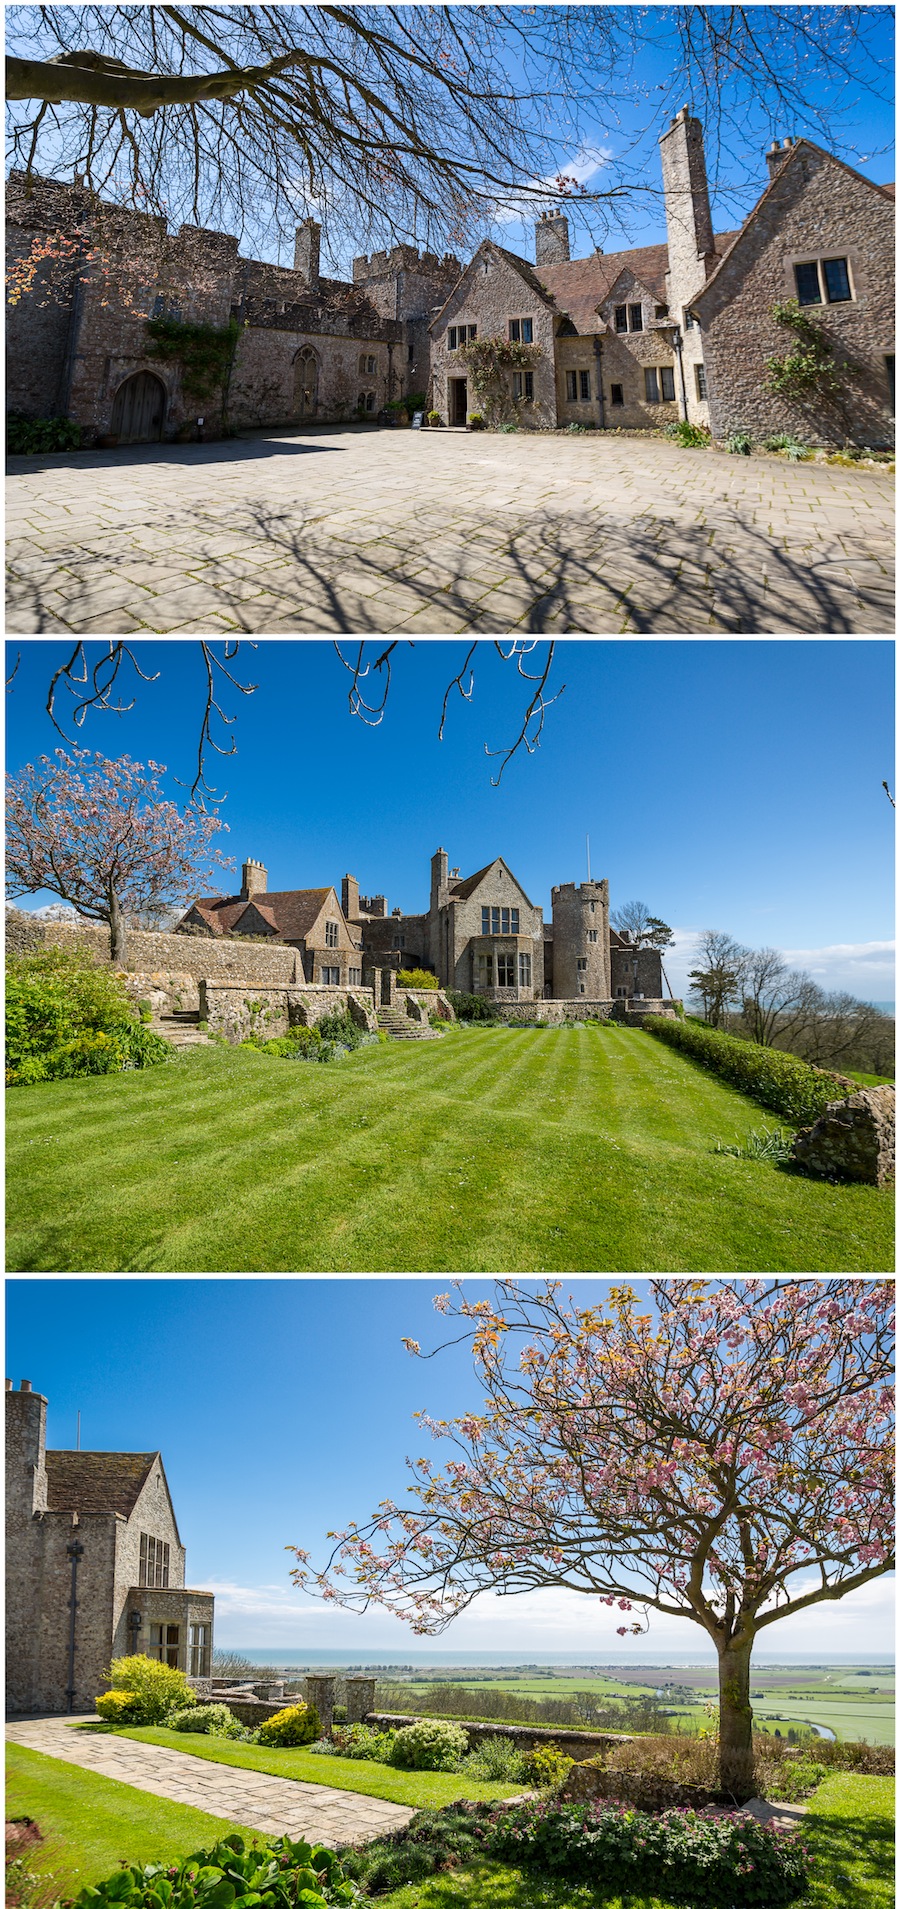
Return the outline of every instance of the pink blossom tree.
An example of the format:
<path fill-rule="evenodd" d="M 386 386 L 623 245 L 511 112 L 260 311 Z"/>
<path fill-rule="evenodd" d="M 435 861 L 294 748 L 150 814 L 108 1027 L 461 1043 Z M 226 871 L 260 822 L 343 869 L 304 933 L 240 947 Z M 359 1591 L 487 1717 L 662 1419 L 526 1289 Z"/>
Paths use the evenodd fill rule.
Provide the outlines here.
<path fill-rule="evenodd" d="M 226 827 L 217 816 L 189 807 L 184 811 L 163 795 L 158 778 L 166 772 L 163 764 L 140 764 L 126 757 L 115 760 L 77 749 L 70 755 L 61 749 L 7 778 L 7 892 L 11 898 L 45 889 L 72 904 L 80 915 L 109 924 L 111 959 L 125 963 L 129 917 L 165 903 L 188 902 L 195 894 L 206 869 L 228 869 L 235 864 L 208 847 L 213 834 Z"/>
<path fill-rule="evenodd" d="M 403 1506 L 387 1498 L 369 1524 L 340 1532 L 325 1571 L 315 1571 L 297 1547 L 296 1583 L 353 1609 L 381 1603 L 423 1634 L 439 1633 L 484 1590 L 513 1594 L 550 1586 L 579 1590 L 626 1615 L 617 1634 L 643 1633 L 654 1610 L 701 1626 L 719 1654 L 719 1782 L 739 1802 L 754 1793 L 750 1657 L 756 1639 L 785 1618 L 858 1589 L 893 1567 L 892 1359 L 893 1285 L 887 1282 L 799 1280 L 652 1281 L 646 1305 L 627 1287 L 612 1289 L 607 1308 L 564 1306 L 557 1284 L 534 1296 L 499 1281 L 494 1302 L 442 1297 L 436 1306 L 467 1323 L 486 1410 L 450 1421 L 420 1420 L 456 1451 L 442 1471 L 423 1458 L 408 1462 L 414 1481 Z"/>

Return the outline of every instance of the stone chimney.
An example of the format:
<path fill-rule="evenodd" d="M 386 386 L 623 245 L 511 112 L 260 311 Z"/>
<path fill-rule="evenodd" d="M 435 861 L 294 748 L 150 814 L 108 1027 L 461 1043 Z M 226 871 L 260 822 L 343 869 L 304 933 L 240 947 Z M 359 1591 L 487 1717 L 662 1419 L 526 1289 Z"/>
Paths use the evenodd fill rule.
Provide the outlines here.
<path fill-rule="evenodd" d="M 440 848 L 431 858 L 431 908 L 439 907 L 447 898 L 448 866 L 448 857 L 444 849 Z"/>
<path fill-rule="evenodd" d="M 569 228 L 566 216 L 552 211 L 541 212 L 535 227 L 535 250 L 537 267 L 570 260 Z"/>
<path fill-rule="evenodd" d="M 17 1527 L 47 1508 L 46 1449 L 47 1399 L 32 1390 L 31 1381 L 22 1381 L 20 1391 L 14 1391 L 8 1381 L 6 1395 L 6 1485 L 8 1542 L 15 1544 Z"/>
<path fill-rule="evenodd" d="M 311 218 L 307 218 L 302 224 L 295 228 L 294 270 L 302 274 L 307 285 L 316 287 L 320 274 L 320 252 L 321 226 Z"/>
<path fill-rule="evenodd" d="M 267 869 L 261 864 L 253 860 L 247 860 L 242 867 L 241 899 L 248 900 L 255 894 L 264 894 L 267 890 Z"/>
<path fill-rule="evenodd" d="M 793 138 L 786 138 L 781 143 L 776 139 L 766 153 L 766 161 L 771 182 L 777 174 L 790 154 L 795 142 Z"/>
<path fill-rule="evenodd" d="M 358 922 L 360 918 L 359 895 L 359 884 L 355 878 L 348 874 L 342 878 L 341 895 L 341 906 L 345 919 L 349 922 Z"/>
<path fill-rule="evenodd" d="M 669 306 L 676 314 L 703 285 L 715 262 L 714 243 L 701 124 L 686 105 L 673 120 L 660 142 L 669 260 Z"/>

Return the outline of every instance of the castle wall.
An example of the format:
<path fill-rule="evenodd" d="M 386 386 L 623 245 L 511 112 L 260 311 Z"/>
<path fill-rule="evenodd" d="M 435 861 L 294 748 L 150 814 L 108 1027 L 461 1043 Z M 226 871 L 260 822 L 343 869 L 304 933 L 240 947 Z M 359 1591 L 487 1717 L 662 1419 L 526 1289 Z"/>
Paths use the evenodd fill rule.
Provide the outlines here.
<path fill-rule="evenodd" d="M 718 438 L 741 426 L 758 435 L 789 430 L 820 444 L 852 442 L 881 448 L 893 442 L 893 419 L 885 358 L 894 351 L 893 267 L 894 255 L 894 208 L 890 199 L 828 155 L 803 145 L 777 174 L 762 205 L 699 300 L 713 431 Z M 771 318 L 773 303 L 797 297 L 794 264 L 802 260 L 846 257 L 855 296 L 849 301 L 804 308 L 832 342 L 845 388 L 842 404 L 791 404 L 766 388 L 766 358 L 790 351 L 793 335 Z"/>
<path fill-rule="evenodd" d="M 622 989 L 628 997 L 635 994 L 654 999 L 663 997 L 662 959 L 659 950 L 647 946 L 637 950 L 627 946 L 610 948 L 610 968 L 611 992 L 616 997 Z M 635 978 L 635 961 L 637 965 Z"/>

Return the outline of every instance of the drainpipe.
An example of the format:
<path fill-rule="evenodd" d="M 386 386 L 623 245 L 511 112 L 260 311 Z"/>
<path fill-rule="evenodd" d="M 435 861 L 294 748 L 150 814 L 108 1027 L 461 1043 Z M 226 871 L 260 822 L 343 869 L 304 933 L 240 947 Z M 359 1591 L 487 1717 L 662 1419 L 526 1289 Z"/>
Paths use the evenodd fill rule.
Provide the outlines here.
<path fill-rule="evenodd" d="M 598 415 L 598 423 L 601 430 L 605 430 L 605 409 L 602 378 L 602 342 L 599 334 L 594 334 L 593 346 L 596 368 Z"/>
<path fill-rule="evenodd" d="M 676 323 L 672 335 L 672 344 L 677 358 L 680 389 L 680 408 L 682 420 L 686 421 L 688 417 L 688 404 L 683 363 L 683 342 L 681 330 Z"/>
<path fill-rule="evenodd" d="M 74 1536 L 66 1548 L 66 1554 L 71 1563 L 71 1584 L 69 1606 L 70 1614 L 68 1665 L 68 1686 L 66 1690 L 67 1710 L 70 1715 L 73 1711 L 75 1696 L 75 1638 L 77 1603 L 77 1567 L 84 1554 L 84 1547 Z M 77 1524 L 77 1512 L 73 1516 L 73 1524 Z"/>

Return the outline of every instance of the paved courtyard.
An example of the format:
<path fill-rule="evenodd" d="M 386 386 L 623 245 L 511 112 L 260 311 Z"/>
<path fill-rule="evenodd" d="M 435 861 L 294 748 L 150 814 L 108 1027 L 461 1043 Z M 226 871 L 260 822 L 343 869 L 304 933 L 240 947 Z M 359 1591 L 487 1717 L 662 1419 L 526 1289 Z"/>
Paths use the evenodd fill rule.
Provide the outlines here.
<path fill-rule="evenodd" d="M 11 459 L 7 511 L 9 585 L 6 628 L 12 633 L 488 633 L 681 634 L 888 633 L 892 631 L 893 480 L 879 472 L 679 449 L 659 440 L 326 429 L 303 435 L 284 430 L 211 445 L 133 447 L 126 450 Z"/>
<path fill-rule="evenodd" d="M 365 1841 L 404 1826 L 415 1812 L 410 1808 L 358 1794 L 210 1762 L 182 1752 L 123 1737 L 77 1729 L 58 1716 L 8 1724 L 7 1740 L 163 1798 L 190 1806 L 270 1836 L 288 1834 L 332 1846 Z"/>

